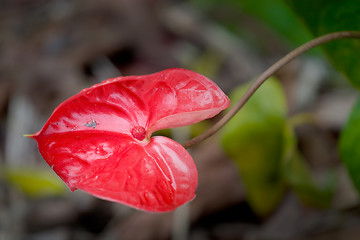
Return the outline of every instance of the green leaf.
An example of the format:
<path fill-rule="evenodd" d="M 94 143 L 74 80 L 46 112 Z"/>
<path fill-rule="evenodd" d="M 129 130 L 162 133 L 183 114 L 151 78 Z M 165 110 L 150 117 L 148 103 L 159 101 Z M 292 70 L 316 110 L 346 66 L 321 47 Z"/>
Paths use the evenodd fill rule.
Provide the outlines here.
<path fill-rule="evenodd" d="M 355 186 L 360 194 L 360 96 L 356 102 L 354 106 L 347 122 L 341 134 L 340 141 L 340 154 L 343 161 L 346 166 L 350 176 Z"/>
<path fill-rule="evenodd" d="M 302 202 L 310 206 L 324 208 L 329 207 L 332 201 L 336 186 L 336 175 L 331 171 L 326 174 L 325 181 L 321 184 L 315 181 L 309 168 L 297 148 L 297 143 L 292 124 L 288 123 L 284 129 L 284 146 L 283 169 L 284 176 L 289 186 L 291 187 Z M 307 121 L 307 117 L 303 115 L 299 115 L 292 118 L 293 121 L 297 117 L 297 124 L 305 123 L 302 121 Z"/>
<path fill-rule="evenodd" d="M 336 182 L 336 176 L 333 172 L 329 172 L 326 177 L 326 181 L 322 184 L 316 184 L 307 165 L 306 165 L 304 160 L 299 154 L 295 154 L 292 159 L 284 164 L 284 170 L 285 176 L 289 184 L 293 189 L 302 202 L 308 205 L 316 207 L 324 208 L 329 207 L 332 201 L 335 190 Z"/>
<path fill-rule="evenodd" d="M 281 85 L 275 78 L 267 80 L 251 98 L 239 113 L 223 128 L 222 135 L 222 144 L 224 149 L 228 156 L 236 162 L 247 191 L 247 195 L 249 203 L 256 212 L 261 215 L 266 215 L 272 212 L 281 200 L 285 189 L 285 182 L 281 173 L 281 166 L 283 151 L 283 132 L 286 115 L 286 105 L 284 92 Z M 230 98 L 233 103 L 237 102 L 249 85 L 238 87 L 231 95 Z"/>
<path fill-rule="evenodd" d="M 63 194 L 66 190 L 66 186 L 55 174 L 51 173 L 47 170 L 44 170 L 36 168 L 6 168 L 6 167 L 2 170 L 3 178 L 13 186 L 23 192 L 27 195 L 31 197 L 38 197 L 55 195 L 59 195 Z"/>
<path fill-rule="evenodd" d="M 297 46 L 311 39 L 310 34 L 290 8 L 281 0 L 271 0 L 273 1 L 265 0 L 225 0 L 221 1 L 215 0 L 191 0 L 191 3 L 200 8 L 205 9 L 211 9 L 212 12 L 224 11 L 231 9 L 234 13 L 239 12 L 239 14 L 235 15 L 236 19 L 228 16 L 223 16 L 219 21 L 229 28 L 240 33 L 240 35 L 243 35 L 244 28 L 239 28 L 244 19 L 243 15 L 247 15 L 251 16 L 261 24 L 271 29 L 279 35 L 284 37 L 284 40 L 288 40 L 293 45 Z M 260 36 L 253 36 L 253 41 L 257 41 Z"/>
<path fill-rule="evenodd" d="M 303 21 L 315 37 L 328 33 L 338 31 L 344 31 L 349 30 L 360 31 L 360 0 L 319 0 L 315 1 L 311 0 L 285 0 L 285 1 Z M 360 88 L 360 60 L 359 56 L 360 48 L 360 39 L 342 39 L 323 45 L 323 49 L 336 69 L 345 74 L 345 75 L 355 87 Z"/>
<path fill-rule="evenodd" d="M 309 33 L 304 27 L 296 16 L 282 0 L 274 0 L 270 1 L 266 0 L 232 0 L 234 3 L 239 5 L 244 12 L 252 15 L 262 22 L 265 25 L 269 26 L 276 32 L 283 36 L 284 36 L 294 44 L 298 45 L 310 39 Z"/>

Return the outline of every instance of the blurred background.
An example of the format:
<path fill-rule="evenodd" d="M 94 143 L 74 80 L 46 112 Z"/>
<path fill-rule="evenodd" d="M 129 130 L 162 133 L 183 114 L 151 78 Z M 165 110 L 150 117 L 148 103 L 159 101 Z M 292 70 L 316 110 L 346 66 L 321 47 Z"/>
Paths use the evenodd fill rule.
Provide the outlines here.
<path fill-rule="evenodd" d="M 304 203 L 292 189 L 285 187 L 277 205 L 265 214 L 259 214 L 249 201 L 236 163 L 225 154 L 217 135 L 192 148 L 191 152 L 199 170 L 199 185 L 196 199 L 173 213 L 155 214 L 141 212 L 122 205 L 97 199 L 81 191 L 71 192 L 44 161 L 39 153 L 35 142 L 22 136 L 39 131 L 56 106 L 82 89 L 116 76 L 146 74 L 173 67 L 187 68 L 205 75 L 214 81 L 228 94 L 239 85 L 252 80 L 283 55 L 313 37 L 303 21 L 281 0 L 228 0 L 224 1 L 208 0 L 78 0 L 0 0 L 0 240 L 36 240 L 159 239 L 197 239 L 201 240 L 266 239 L 357 239 L 360 234 L 360 212 L 358 196 L 339 158 L 337 143 L 340 131 L 356 98 L 356 91 L 326 59 L 319 49 L 311 51 L 280 70 L 276 75 L 285 91 L 288 118 L 306 113 L 312 120 L 301 121 L 295 129 L 298 148 L 315 180 L 320 179 L 330 169 L 337 174 L 332 193 L 323 195 L 326 204 L 314 206 Z M 190 135 L 197 135 L 216 122 L 216 118 L 190 128 Z"/>

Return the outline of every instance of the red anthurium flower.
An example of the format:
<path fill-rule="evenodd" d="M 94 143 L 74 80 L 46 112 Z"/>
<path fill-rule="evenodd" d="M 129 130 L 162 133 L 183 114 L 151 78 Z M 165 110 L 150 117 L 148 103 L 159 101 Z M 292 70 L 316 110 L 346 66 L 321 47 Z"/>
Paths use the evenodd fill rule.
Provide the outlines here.
<path fill-rule="evenodd" d="M 224 109 L 228 107 L 230 102 L 226 96 L 214 83 L 205 77 L 192 71 L 181 69 L 171 69 L 149 75 L 121 77 L 110 79 L 86 89 L 65 101 L 57 107 L 42 129 L 31 137 L 37 141 L 42 156 L 53 169 L 72 190 L 81 189 L 100 198 L 118 202 L 143 210 L 157 212 L 170 211 L 194 198 L 198 175 L 196 167 L 190 154 L 178 143 L 168 138 L 159 136 L 151 137 L 152 133 L 156 130 L 183 126 L 195 123 L 214 116 Z"/>

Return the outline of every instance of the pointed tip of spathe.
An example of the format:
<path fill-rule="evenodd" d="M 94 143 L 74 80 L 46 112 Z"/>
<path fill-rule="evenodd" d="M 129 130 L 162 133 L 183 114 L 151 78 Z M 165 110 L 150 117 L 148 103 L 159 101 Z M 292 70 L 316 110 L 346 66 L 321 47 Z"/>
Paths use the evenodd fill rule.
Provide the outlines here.
<path fill-rule="evenodd" d="M 29 138 L 36 140 L 36 137 L 39 135 L 36 133 L 34 134 L 24 134 L 21 136 Z"/>

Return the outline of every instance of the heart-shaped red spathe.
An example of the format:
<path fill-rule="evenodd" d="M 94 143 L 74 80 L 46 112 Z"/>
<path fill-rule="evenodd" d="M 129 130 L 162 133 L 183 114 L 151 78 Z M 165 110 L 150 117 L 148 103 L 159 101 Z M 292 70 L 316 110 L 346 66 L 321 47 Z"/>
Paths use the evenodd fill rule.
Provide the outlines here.
<path fill-rule="evenodd" d="M 158 212 L 170 211 L 194 198 L 197 185 L 198 174 L 192 158 L 188 152 L 178 143 L 168 138 L 159 136 L 151 137 L 152 133 L 157 130 L 189 125 L 214 116 L 230 105 L 228 98 L 212 81 L 201 75 L 185 69 L 170 69 L 149 75 L 121 77 L 110 79 L 86 89 L 65 101 L 57 107 L 42 129 L 31 137 L 38 141 L 39 151 L 47 162 L 72 190 L 81 189 L 100 198 L 118 202 L 143 210 Z"/>

